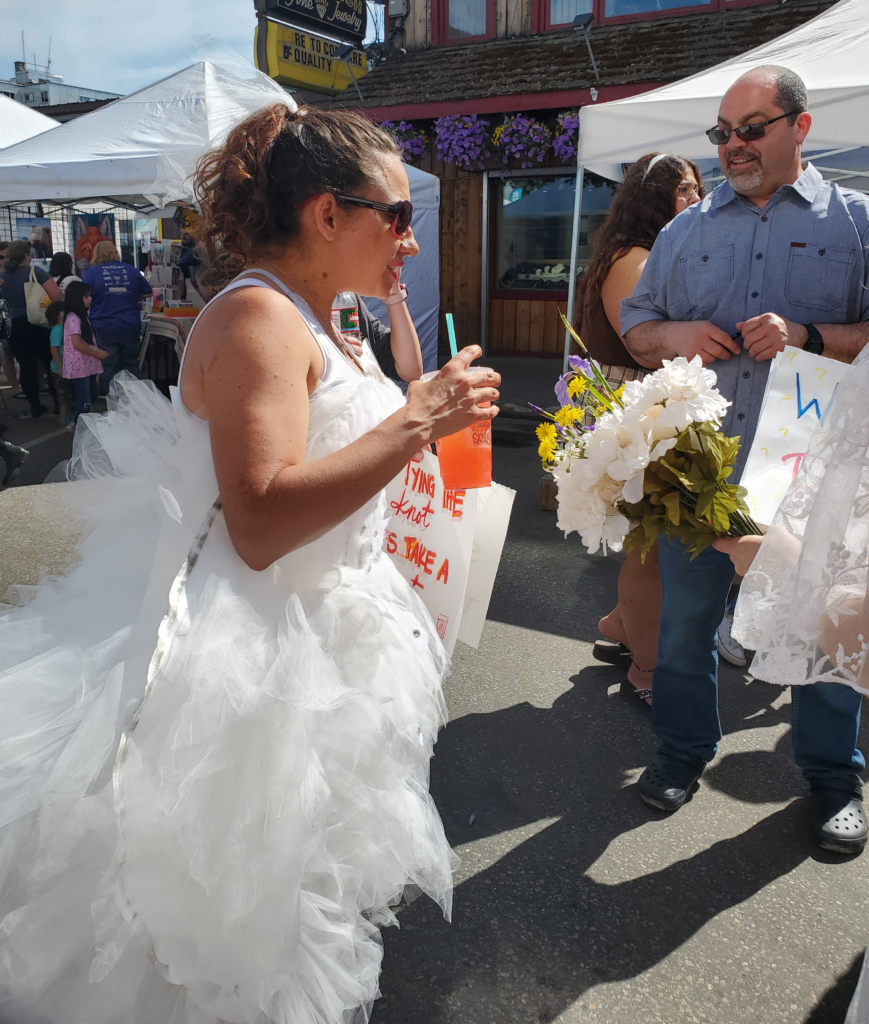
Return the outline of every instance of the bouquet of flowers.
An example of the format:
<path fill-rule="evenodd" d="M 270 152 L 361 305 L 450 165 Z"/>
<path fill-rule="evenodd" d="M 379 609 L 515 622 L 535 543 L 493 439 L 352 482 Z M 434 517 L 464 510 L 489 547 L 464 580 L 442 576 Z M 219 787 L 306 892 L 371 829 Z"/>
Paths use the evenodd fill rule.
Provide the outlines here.
<path fill-rule="evenodd" d="M 571 355 L 568 372 L 560 378 L 555 388 L 561 407 L 554 415 L 533 407 L 548 420 L 537 428 L 540 458 L 558 482 L 558 526 L 567 534 L 577 531 L 590 552 L 641 548 L 643 559 L 658 536 L 679 537 L 694 557 L 717 537 L 762 534 L 748 514 L 744 488 L 728 483 L 739 448 L 739 438 L 721 435 L 721 420 L 729 404 L 715 388 L 716 375 L 703 367 L 701 359 L 675 358 L 644 378 L 613 389 L 593 360 Z M 562 315 L 562 320 L 587 356 L 583 344 Z"/>

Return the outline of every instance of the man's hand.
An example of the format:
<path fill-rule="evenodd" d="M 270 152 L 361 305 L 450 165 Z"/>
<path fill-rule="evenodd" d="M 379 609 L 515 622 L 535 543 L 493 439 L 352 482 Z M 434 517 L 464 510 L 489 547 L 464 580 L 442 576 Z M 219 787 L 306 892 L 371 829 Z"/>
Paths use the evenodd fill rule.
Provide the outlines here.
<path fill-rule="evenodd" d="M 689 361 L 699 354 L 705 366 L 717 360 L 727 360 L 733 355 L 739 355 L 741 351 L 740 346 L 728 335 L 709 321 L 696 321 L 671 324 L 673 344 L 677 355 L 684 356 Z"/>
<path fill-rule="evenodd" d="M 736 324 L 737 329 L 741 332 L 747 353 L 756 361 L 767 361 L 772 359 L 787 346 L 802 348 L 808 338 L 808 332 L 803 325 L 788 320 L 774 313 L 765 313 Z"/>

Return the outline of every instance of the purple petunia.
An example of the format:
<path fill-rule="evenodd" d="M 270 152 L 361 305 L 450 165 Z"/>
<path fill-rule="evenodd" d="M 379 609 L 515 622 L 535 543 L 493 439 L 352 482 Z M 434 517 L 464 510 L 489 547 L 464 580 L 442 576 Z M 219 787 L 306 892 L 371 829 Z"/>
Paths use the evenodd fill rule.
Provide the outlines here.
<path fill-rule="evenodd" d="M 568 382 L 572 375 L 568 374 L 559 378 L 554 387 L 555 394 L 561 406 L 567 406 L 572 404 L 568 392 Z"/>
<path fill-rule="evenodd" d="M 476 170 L 482 168 L 484 160 L 492 154 L 486 149 L 489 139 L 488 132 L 489 122 L 473 114 L 437 118 L 435 122 L 435 136 L 439 154 L 446 162 L 455 164 L 463 170 Z"/>
<path fill-rule="evenodd" d="M 505 161 L 520 160 L 522 169 L 532 167 L 534 162 L 542 162 L 551 144 L 552 136 L 546 125 L 522 114 L 516 114 L 507 119 L 496 134 L 498 148 Z"/>

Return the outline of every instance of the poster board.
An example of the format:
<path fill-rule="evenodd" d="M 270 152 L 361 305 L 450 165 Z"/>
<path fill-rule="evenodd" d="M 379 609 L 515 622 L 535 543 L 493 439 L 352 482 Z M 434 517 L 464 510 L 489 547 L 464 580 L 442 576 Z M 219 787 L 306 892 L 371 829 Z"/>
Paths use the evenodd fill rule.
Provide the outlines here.
<path fill-rule="evenodd" d="M 428 451 L 422 451 L 407 464 L 404 471 L 386 487 L 389 518 L 383 546 L 401 574 L 422 599 L 448 652 L 452 654 L 458 636 L 473 549 L 477 491 L 450 491 L 443 487 L 437 457 Z"/>
<path fill-rule="evenodd" d="M 757 428 L 741 482 L 748 492 L 746 500 L 752 517 L 761 525 L 769 525 L 799 468 L 814 429 L 828 409 L 836 387 L 849 370 L 850 365 L 787 346 L 772 362 Z"/>
<path fill-rule="evenodd" d="M 80 277 L 90 267 L 94 249 L 100 241 L 110 241 L 114 244 L 114 215 L 110 213 L 73 213 L 72 218 L 72 230 L 74 241 L 74 261 L 76 272 Z"/>
<path fill-rule="evenodd" d="M 507 533 L 512 507 L 516 491 L 493 482 L 491 486 L 477 490 L 477 504 L 472 556 L 458 637 L 461 642 L 476 649 L 479 645 Z"/>
<path fill-rule="evenodd" d="M 50 219 L 42 217 L 18 216 L 16 220 L 16 239 L 28 241 L 31 247 L 30 253 L 33 260 L 43 260 L 50 259 L 53 255 L 52 229 Z"/>

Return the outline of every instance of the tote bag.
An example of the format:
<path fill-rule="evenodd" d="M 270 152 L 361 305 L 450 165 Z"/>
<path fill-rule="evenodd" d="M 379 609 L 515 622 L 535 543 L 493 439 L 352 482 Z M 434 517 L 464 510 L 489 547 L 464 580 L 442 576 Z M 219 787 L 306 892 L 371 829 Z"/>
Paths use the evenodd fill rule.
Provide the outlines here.
<path fill-rule="evenodd" d="M 29 280 L 24 285 L 27 315 L 28 321 L 32 324 L 43 327 L 48 327 L 45 311 L 51 300 L 40 283 L 36 280 L 35 269 L 31 266 Z"/>

